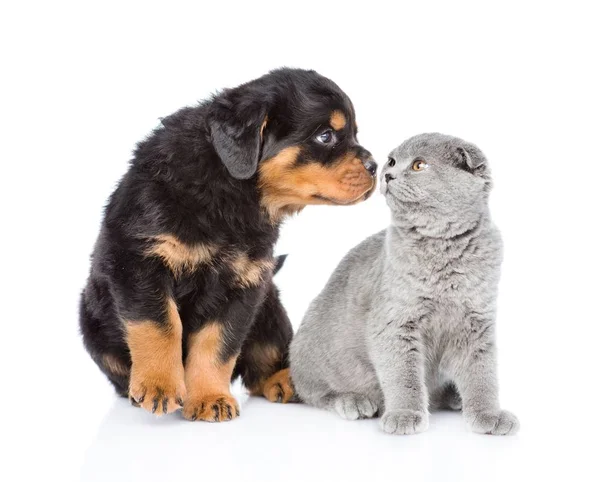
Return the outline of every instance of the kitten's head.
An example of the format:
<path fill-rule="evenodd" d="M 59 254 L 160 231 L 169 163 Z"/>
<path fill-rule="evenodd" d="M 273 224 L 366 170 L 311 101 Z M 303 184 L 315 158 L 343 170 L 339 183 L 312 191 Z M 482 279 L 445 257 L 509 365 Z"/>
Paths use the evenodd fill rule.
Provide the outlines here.
<path fill-rule="evenodd" d="M 437 133 L 428 133 L 415 136 L 407 140 L 391 152 L 387 163 L 382 169 L 380 186 L 392 211 L 394 221 L 404 224 L 430 228 L 430 231 L 446 231 L 448 226 L 478 218 L 487 207 L 488 196 L 491 188 L 491 177 L 487 161 L 483 153 L 477 147 L 458 138 Z"/>

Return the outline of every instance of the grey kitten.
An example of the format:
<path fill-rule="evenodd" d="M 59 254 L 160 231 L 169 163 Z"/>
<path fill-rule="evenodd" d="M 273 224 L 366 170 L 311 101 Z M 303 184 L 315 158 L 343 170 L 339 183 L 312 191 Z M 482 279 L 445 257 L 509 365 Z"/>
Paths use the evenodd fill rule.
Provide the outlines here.
<path fill-rule="evenodd" d="M 497 290 L 502 254 L 501 234 L 491 222 L 488 206 L 491 178 L 487 160 L 477 147 L 457 138 L 435 133 L 412 137 L 392 152 L 381 174 L 381 187 L 392 213 L 391 225 L 387 229 L 368 238 L 349 252 L 332 275 L 324 289 L 310 306 L 291 346 L 291 375 L 300 398 L 310 404 L 332 410 L 348 420 L 383 414 L 380 423 L 385 433 L 412 434 L 428 429 L 428 408 L 462 409 L 467 425 L 475 432 L 499 435 L 516 433 L 519 427 L 517 417 L 499 407 L 494 332 Z"/>

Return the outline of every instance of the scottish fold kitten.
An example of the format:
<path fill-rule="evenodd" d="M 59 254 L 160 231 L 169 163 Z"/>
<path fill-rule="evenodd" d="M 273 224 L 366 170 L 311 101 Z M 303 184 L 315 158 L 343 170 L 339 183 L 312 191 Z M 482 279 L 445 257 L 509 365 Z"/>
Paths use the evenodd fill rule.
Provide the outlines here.
<path fill-rule="evenodd" d="M 391 225 L 385 230 L 370 237 L 349 252 L 334 272 L 324 289 L 310 306 L 291 346 L 291 375 L 300 398 L 307 403 L 335 411 L 347 420 L 382 415 L 380 423 L 385 433 L 412 434 L 428 429 L 429 408 L 462 409 L 468 427 L 475 432 L 498 435 L 513 434 L 520 428 L 517 417 L 499 407 L 494 332 L 497 292 L 502 254 L 501 236 L 490 219 L 488 200 L 491 184 L 490 170 L 483 154 L 477 147 L 457 138 L 435 133 L 418 135 L 406 141 L 392 152 L 381 174 L 381 187 L 392 213 Z"/>

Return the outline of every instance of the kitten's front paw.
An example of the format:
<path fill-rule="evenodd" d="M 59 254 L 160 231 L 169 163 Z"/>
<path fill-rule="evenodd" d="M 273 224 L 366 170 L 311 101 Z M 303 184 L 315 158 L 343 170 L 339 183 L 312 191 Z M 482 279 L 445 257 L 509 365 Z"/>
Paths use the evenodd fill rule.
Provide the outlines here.
<path fill-rule="evenodd" d="M 346 393 L 337 396 L 333 403 L 336 412 L 343 418 L 347 420 L 356 420 L 362 418 L 372 418 L 376 412 L 378 408 L 376 403 L 366 396 L 364 395 L 353 393 Z"/>
<path fill-rule="evenodd" d="M 516 416 L 509 412 L 504 410 L 498 411 L 488 411 L 478 412 L 471 414 L 465 414 L 465 418 L 470 429 L 474 432 L 483 434 L 500 435 L 511 435 L 518 432 L 520 425 Z"/>
<path fill-rule="evenodd" d="M 395 434 L 406 435 L 419 433 L 428 429 L 428 413 L 424 412 L 404 409 L 402 410 L 395 410 L 386 412 L 381 419 L 380 424 L 384 432 L 391 434 Z"/>

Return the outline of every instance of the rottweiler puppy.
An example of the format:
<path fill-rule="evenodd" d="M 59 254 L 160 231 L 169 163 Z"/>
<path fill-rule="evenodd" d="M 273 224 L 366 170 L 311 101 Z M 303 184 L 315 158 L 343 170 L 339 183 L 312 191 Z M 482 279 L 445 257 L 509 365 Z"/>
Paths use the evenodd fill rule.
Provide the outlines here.
<path fill-rule="evenodd" d="M 128 170 L 109 199 L 92 258 L 90 275 L 80 301 L 80 325 L 85 347 L 119 394 L 154 414 L 166 414 L 183 407 L 183 416 L 190 420 L 225 421 L 239 416 L 239 406 L 230 393 L 230 381 L 240 375 L 251 394 L 265 396 L 269 401 L 287 402 L 294 396 L 288 368 L 288 348 L 293 331 L 272 279 L 278 260 L 272 255 L 282 219 L 310 204 L 350 205 L 365 200 L 375 189 L 376 162 L 358 142 L 354 108 L 348 97 L 335 83 L 313 71 L 283 68 L 240 86 L 224 91 L 194 107 L 186 107 L 161 120 L 161 125 L 138 144 Z"/>

